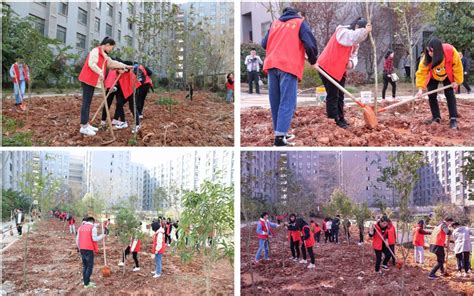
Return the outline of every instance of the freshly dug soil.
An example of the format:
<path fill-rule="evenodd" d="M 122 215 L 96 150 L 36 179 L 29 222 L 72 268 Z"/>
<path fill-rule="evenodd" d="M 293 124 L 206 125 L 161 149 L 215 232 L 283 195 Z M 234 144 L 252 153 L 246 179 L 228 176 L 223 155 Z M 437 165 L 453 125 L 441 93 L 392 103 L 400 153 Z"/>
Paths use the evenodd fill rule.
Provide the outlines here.
<path fill-rule="evenodd" d="M 463 102 L 458 104 L 458 130 L 449 129 L 449 115 L 446 103 L 440 102 L 441 113 L 443 118 L 441 124 L 427 125 L 423 122 L 431 117 L 428 101 L 424 100 L 416 103 L 414 110 L 410 104 L 399 107 L 392 112 L 378 113 L 378 126 L 374 129 L 368 129 L 365 125 L 360 108 L 353 106 L 345 108 L 345 117 L 351 126 L 347 129 L 343 129 L 336 126 L 333 120 L 326 117 L 325 106 L 314 106 L 298 107 L 293 118 L 290 132 L 296 135 L 294 142 L 296 146 L 414 146 L 474 146 L 474 102 Z M 246 147 L 251 146 L 273 146 L 273 133 L 270 109 L 253 107 L 241 111 L 241 145 Z"/>
<path fill-rule="evenodd" d="M 450 277 L 443 277 L 434 281 L 428 279 L 429 270 L 435 265 L 436 257 L 425 249 L 425 265 L 421 267 L 413 262 L 413 250 L 411 250 L 406 264 L 401 270 L 397 269 L 389 262 L 389 270 L 383 272 L 383 276 L 374 272 L 375 261 L 375 255 L 372 248 L 371 241 L 366 241 L 362 246 L 357 245 L 358 239 L 358 231 L 354 226 L 351 232 L 352 237 L 351 244 L 347 243 L 343 229 L 340 229 L 340 244 L 326 243 L 322 240 L 314 249 L 316 269 L 311 270 L 306 268 L 307 265 L 298 263 L 290 260 L 291 254 L 285 228 L 279 228 L 275 237 L 270 240 L 270 261 L 261 260 L 258 264 L 252 264 L 258 247 L 258 240 L 255 234 L 255 225 L 241 229 L 241 295 L 254 295 L 251 277 L 252 270 L 256 295 L 423 295 L 473 295 L 474 291 L 471 278 L 455 277 L 455 271 L 456 261 L 451 251 L 447 269 L 450 273 Z M 398 249 L 397 256 L 401 259 L 401 255 Z M 249 240 L 249 251 L 247 253 L 247 245 Z M 248 239 L 250 230 L 250 240 Z"/>
<path fill-rule="evenodd" d="M 219 100 L 216 94 L 202 91 L 195 92 L 192 101 L 185 99 L 186 92 L 175 91 L 156 94 L 151 92 L 146 99 L 142 127 L 138 135 L 137 146 L 232 146 L 234 141 L 234 129 L 233 104 L 226 104 L 223 98 Z M 6 118 L 12 118 L 23 123 L 23 127 L 19 128 L 14 132 L 33 132 L 32 141 L 34 146 L 99 146 L 104 142 L 112 139 L 109 130 L 101 130 L 95 137 L 84 137 L 79 134 L 80 122 L 80 111 L 82 103 L 82 96 L 67 96 L 67 97 L 33 98 L 29 113 L 29 118 L 26 122 L 26 111 L 20 112 L 16 111 L 13 100 L 3 101 L 3 108 L 4 124 Z M 121 130 L 115 130 L 116 141 L 108 146 L 130 146 L 129 140 L 134 136 L 131 132 L 133 118 L 127 103 L 124 107 L 129 128 Z M 173 106 L 171 114 L 166 106 L 156 104 L 157 99 L 164 97 L 172 98 L 179 103 Z M 95 96 L 90 111 L 91 118 L 103 100 L 100 96 Z M 99 126 L 101 113 L 92 125 Z M 111 108 L 111 115 L 115 110 L 115 100 Z M 5 130 L 5 125 L 3 136 L 10 136 Z"/>
<path fill-rule="evenodd" d="M 115 236 L 109 236 L 106 242 L 107 264 L 111 271 L 111 277 L 104 278 L 99 270 L 104 266 L 102 243 L 99 244 L 99 254 L 94 257 L 94 269 L 91 279 L 98 286 L 94 289 L 87 289 L 83 287 L 82 276 L 82 263 L 80 255 L 76 249 L 74 236 L 68 233 L 63 223 L 57 220 L 47 220 L 37 223 L 29 237 L 28 244 L 27 270 L 28 288 L 23 287 L 24 237 L 18 241 L 2 254 L 2 283 L 3 289 L 8 289 L 10 295 L 163 295 L 205 295 L 206 290 L 203 258 L 194 258 L 189 264 L 182 263 L 178 255 L 169 247 L 163 257 L 163 275 L 157 279 L 153 278 L 150 272 L 154 270 L 154 260 L 149 252 L 151 248 L 151 242 L 144 241 L 138 257 L 141 270 L 137 272 L 131 272 L 134 265 L 131 255 L 127 257 L 124 276 L 122 272 L 122 267 L 116 266 L 121 259 L 122 247 Z M 233 269 L 228 260 L 221 260 L 214 264 L 211 275 L 211 287 L 212 295 L 234 295 Z"/>

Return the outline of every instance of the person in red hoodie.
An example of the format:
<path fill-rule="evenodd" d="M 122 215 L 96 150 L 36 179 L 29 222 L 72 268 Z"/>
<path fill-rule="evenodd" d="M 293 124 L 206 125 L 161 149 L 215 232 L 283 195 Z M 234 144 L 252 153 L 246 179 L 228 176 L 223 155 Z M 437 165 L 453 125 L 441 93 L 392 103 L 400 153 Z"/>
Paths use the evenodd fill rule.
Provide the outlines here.
<path fill-rule="evenodd" d="M 227 92 L 226 95 L 226 101 L 227 103 L 231 103 L 233 101 L 234 93 L 234 80 L 233 73 L 229 73 L 227 76 L 226 87 Z"/>
<path fill-rule="evenodd" d="M 285 225 L 288 230 L 288 240 L 290 244 L 290 248 L 292 256 L 290 259 L 294 261 L 298 261 L 300 257 L 300 247 L 301 237 L 300 232 L 296 227 L 296 215 L 294 214 L 290 214 L 289 218 L 289 222 L 285 223 Z"/>
<path fill-rule="evenodd" d="M 395 253 L 395 247 L 397 236 L 395 227 L 391 220 L 389 218 L 389 223 L 387 231 L 387 239 L 389 246 L 389 247 L 392 251 L 394 255 Z M 390 253 L 389 253 L 392 260 L 393 266 L 395 266 L 396 262 L 395 257 Z"/>
<path fill-rule="evenodd" d="M 76 240 L 76 244 L 81 254 L 83 266 L 83 280 L 85 288 L 94 288 L 96 287 L 95 283 L 91 282 L 90 279 L 93 271 L 94 259 L 94 253 L 97 254 L 99 250 L 97 242 L 104 238 L 106 234 L 97 235 L 97 229 L 94 217 L 88 217 L 85 222 L 78 228 Z"/>
<path fill-rule="evenodd" d="M 122 261 L 117 265 L 120 266 L 124 266 L 124 263 L 127 256 L 131 253 L 132 253 L 133 258 L 135 265 L 135 266 L 132 271 L 138 271 L 140 270 L 139 266 L 138 257 L 138 252 L 140 252 L 141 248 L 141 241 L 136 234 L 130 238 L 130 242 L 126 249 L 125 250 L 122 257 Z M 137 229 L 138 233 L 139 229 Z M 141 227 L 141 222 L 140 225 Z"/>
<path fill-rule="evenodd" d="M 107 68 L 116 69 L 130 69 L 134 67 L 128 66 L 122 63 L 112 60 L 107 54 L 111 53 L 116 43 L 111 37 L 105 37 L 98 47 L 94 48 L 88 55 L 79 76 L 79 80 L 82 84 L 83 94 L 83 100 L 81 110 L 81 124 L 80 133 L 86 136 L 95 136 L 98 129 L 89 124 L 89 118 L 90 108 L 95 88 L 101 89 L 103 86 L 103 81 L 105 77 L 105 72 Z"/>
<path fill-rule="evenodd" d="M 415 262 L 420 264 L 423 265 L 424 263 L 424 247 L 425 243 L 424 236 L 427 235 L 431 235 L 431 232 L 427 231 L 424 230 L 424 220 L 420 220 L 414 229 L 413 241 L 414 249 L 414 254 Z"/>
<path fill-rule="evenodd" d="M 388 243 L 386 244 L 388 236 L 389 219 L 384 215 L 377 221 L 375 225 L 373 223 L 370 227 L 369 232 L 369 237 L 371 237 L 373 241 L 372 242 L 373 248 L 376 256 L 375 267 L 375 273 L 381 273 L 380 269 L 381 263 L 383 269 L 388 269 L 387 264 L 391 257 L 389 253 L 388 247 Z M 382 253 L 385 255 L 384 259 L 382 264 Z"/>

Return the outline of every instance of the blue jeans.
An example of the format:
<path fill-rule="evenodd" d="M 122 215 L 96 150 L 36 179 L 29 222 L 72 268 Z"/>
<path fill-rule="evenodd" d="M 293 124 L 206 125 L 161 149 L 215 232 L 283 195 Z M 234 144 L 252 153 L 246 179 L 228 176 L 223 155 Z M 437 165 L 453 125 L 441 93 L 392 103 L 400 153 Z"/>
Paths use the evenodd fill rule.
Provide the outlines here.
<path fill-rule="evenodd" d="M 161 275 L 162 269 L 162 254 L 155 254 L 155 273 L 159 275 L 160 273 Z"/>
<path fill-rule="evenodd" d="M 269 97 L 271 109 L 273 126 L 275 136 L 282 136 L 286 135 L 290 127 L 296 106 L 297 92 L 297 77 L 293 75 L 280 70 L 276 68 L 268 69 L 268 77 Z"/>
<path fill-rule="evenodd" d="M 16 103 L 16 104 L 20 104 L 22 102 L 22 98 L 24 98 L 25 92 L 25 86 L 26 84 L 24 80 L 20 80 L 19 82 L 18 84 L 17 84 L 15 83 L 13 84 L 15 97 Z M 19 84 L 19 85 L 21 92 L 21 96 L 20 98 L 19 88 L 18 90 L 18 85 Z"/>
<path fill-rule="evenodd" d="M 231 103 L 233 98 L 233 90 L 229 90 L 231 89 L 227 90 L 226 97 L 226 101 L 227 103 Z"/>
<path fill-rule="evenodd" d="M 88 286 L 90 282 L 90 278 L 93 271 L 94 259 L 94 254 L 92 250 L 80 250 L 81 255 L 83 264 L 83 279 L 84 285 Z"/>
<path fill-rule="evenodd" d="M 261 257 L 261 253 L 263 249 L 264 251 L 264 257 L 265 259 L 269 259 L 269 251 L 268 240 L 263 239 L 259 239 L 259 246 L 258 250 L 256 254 L 255 260 L 258 261 L 259 261 Z"/>

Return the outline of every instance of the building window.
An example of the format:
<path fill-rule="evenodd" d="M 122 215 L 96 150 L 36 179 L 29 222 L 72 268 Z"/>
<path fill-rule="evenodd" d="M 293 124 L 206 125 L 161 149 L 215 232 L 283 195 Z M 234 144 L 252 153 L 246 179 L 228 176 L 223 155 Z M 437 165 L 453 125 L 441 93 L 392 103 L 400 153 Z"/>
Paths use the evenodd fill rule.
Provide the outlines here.
<path fill-rule="evenodd" d="M 76 47 L 82 49 L 86 49 L 86 36 L 82 34 L 78 33 L 77 32 L 76 39 Z"/>
<path fill-rule="evenodd" d="M 101 2 L 102 1 L 98 0 L 96 4 L 96 9 L 100 11 L 101 9 Z"/>
<path fill-rule="evenodd" d="M 87 11 L 84 10 L 80 8 L 78 10 L 78 21 L 80 24 L 87 25 Z"/>
<path fill-rule="evenodd" d="M 125 36 L 125 38 L 127 46 L 132 47 L 133 41 L 132 37 L 128 36 Z"/>
<path fill-rule="evenodd" d="M 68 4 L 63 2 L 59 2 L 61 3 L 58 3 L 58 13 L 64 16 L 67 16 L 68 12 Z"/>
<path fill-rule="evenodd" d="M 121 30 L 118 30 L 117 38 L 118 42 L 121 42 Z"/>
<path fill-rule="evenodd" d="M 57 28 L 56 39 L 62 42 L 62 43 L 66 43 L 66 28 L 58 25 Z"/>
<path fill-rule="evenodd" d="M 112 37 L 112 26 L 110 24 L 106 24 L 106 35 Z"/>
<path fill-rule="evenodd" d="M 100 32 L 100 20 L 99 18 L 95 18 L 95 32 Z"/>
<path fill-rule="evenodd" d="M 47 3 L 48 2 L 36 1 L 34 2 L 38 4 L 46 7 Z"/>
<path fill-rule="evenodd" d="M 129 30 L 133 30 L 133 23 L 129 21 L 128 22 L 128 26 Z"/>
<path fill-rule="evenodd" d="M 36 16 L 30 14 L 30 17 L 33 24 L 33 27 L 39 32 L 43 35 L 45 35 L 45 20 Z"/>
<path fill-rule="evenodd" d="M 118 21 L 120 25 L 122 22 L 122 14 L 120 11 L 118 14 Z"/>
<path fill-rule="evenodd" d="M 113 6 L 111 4 L 107 4 L 107 14 L 109 17 L 113 17 Z"/>

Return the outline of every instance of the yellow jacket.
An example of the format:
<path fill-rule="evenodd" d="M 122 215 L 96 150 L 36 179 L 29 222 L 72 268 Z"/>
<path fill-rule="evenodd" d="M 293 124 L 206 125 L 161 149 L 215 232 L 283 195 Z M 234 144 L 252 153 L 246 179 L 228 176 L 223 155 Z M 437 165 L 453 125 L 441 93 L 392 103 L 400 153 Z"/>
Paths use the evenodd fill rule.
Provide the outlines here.
<path fill-rule="evenodd" d="M 445 66 L 445 59 L 437 66 L 430 70 L 430 65 L 425 65 L 423 57 L 420 61 L 418 69 L 416 73 L 416 87 L 419 89 L 425 89 L 428 82 L 429 76 L 431 70 L 431 78 L 441 82 L 445 80 L 447 77 Z M 452 65 L 454 81 L 459 85 L 463 83 L 463 69 L 461 59 L 457 50 L 453 46 L 453 54 Z"/>

